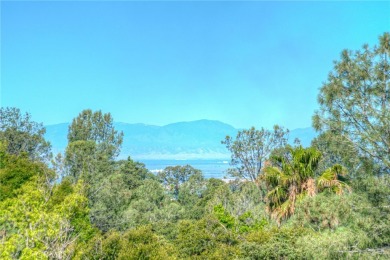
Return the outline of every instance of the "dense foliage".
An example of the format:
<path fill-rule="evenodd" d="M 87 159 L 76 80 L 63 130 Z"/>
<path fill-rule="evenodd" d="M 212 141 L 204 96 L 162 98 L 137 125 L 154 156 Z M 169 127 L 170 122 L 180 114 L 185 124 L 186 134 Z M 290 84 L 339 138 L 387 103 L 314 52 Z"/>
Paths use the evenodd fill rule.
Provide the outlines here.
<path fill-rule="evenodd" d="M 356 149 L 363 155 L 371 157 L 385 172 L 390 168 L 390 59 L 390 33 L 384 33 L 379 39 L 379 45 L 371 48 L 367 45 L 363 45 L 363 50 L 354 52 L 346 50 L 342 52 L 340 61 L 335 62 L 334 69 L 328 76 L 328 81 L 322 86 L 318 99 L 320 106 L 320 110 L 314 115 L 314 126 L 318 129 L 324 131 L 332 131 L 344 137 L 344 145 L 349 145 L 350 149 Z"/>
<path fill-rule="evenodd" d="M 337 164 L 327 169 L 316 178 L 315 175 L 321 156 L 321 152 L 314 148 L 304 148 L 301 146 L 295 147 L 287 146 L 282 156 L 272 156 L 273 166 L 267 166 L 264 170 L 265 172 L 264 179 L 269 191 L 266 198 L 268 209 L 272 216 L 279 222 L 294 214 L 296 203 L 308 196 L 313 197 L 319 192 L 324 191 L 329 191 L 338 194 L 343 194 L 344 190 L 349 190 L 350 188 L 345 182 L 346 169 L 342 166 Z"/>
<path fill-rule="evenodd" d="M 31 121 L 31 115 L 28 113 L 22 114 L 19 108 L 7 108 L 0 108 L 0 139 L 6 147 L 7 152 L 11 154 L 18 155 L 25 152 L 31 160 L 47 160 L 50 156 L 50 143 L 43 138 L 46 131 L 42 124 Z"/>
<path fill-rule="evenodd" d="M 44 129 L 41 125 L 31 121 L 29 115 L 22 117 L 18 109 L 7 108 L 1 109 L 0 150 L 0 259 L 341 259 L 390 259 L 390 180 L 388 162 L 388 145 L 382 139 L 388 138 L 388 80 L 382 77 L 389 74 L 387 63 L 389 34 L 384 34 L 380 39 L 380 46 L 371 50 L 366 47 L 364 54 L 356 53 L 355 60 L 347 53 L 343 54 L 341 63 L 336 63 L 336 73 L 331 74 L 330 81 L 321 91 L 320 98 L 321 111 L 317 115 L 326 126 L 310 147 L 286 145 L 286 131 L 277 126 L 273 131 L 249 129 L 240 131 L 235 140 L 227 136 L 224 143 L 232 153 L 232 175 L 238 179 L 227 182 L 217 179 L 205 179 L 201 171 L 189 165 L 168 167 L 156 175 L 147 170 L 144 165 L 129 158 L 122 160 L 117 159 L 123 136 L 114 129 L 112 115 L 88 110 L 82 111 L 69 128 L 68 145 L 64 155 L 58 156 L 50 162 L 42 160 L 50 152 L 43 137 Z M 351 120 L 336 111 L 334 105 L 348 98 L 352 92 L 355 98 L 364 98 L 365 108 L 374 107 L 377 114 L 371 111 L 367 118 L 361 121 L 371 131 L 359 135 Z M 361 72 L 363 64 L 373 73 L 370 86 L 359 85 L 367 78 L 356 79 L 354 75 Z M 364 113 L 345 101 L 342 110 L 361 118 Z M 363 89 L 373 86 L 376 91 L 359 92 L 353 88 Z M 331 98 L 328 88 L 340 90 Z"/>

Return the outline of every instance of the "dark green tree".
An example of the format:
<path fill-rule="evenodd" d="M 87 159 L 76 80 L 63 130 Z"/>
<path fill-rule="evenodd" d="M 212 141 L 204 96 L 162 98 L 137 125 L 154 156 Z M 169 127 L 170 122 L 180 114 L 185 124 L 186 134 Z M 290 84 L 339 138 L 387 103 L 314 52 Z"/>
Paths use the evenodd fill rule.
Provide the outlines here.
<path fill-rule="evenodd" d="M 264 163 L 268 158 L 272 151 L 283 146 L 287 143 L 287 136 L 289 131 L 275 124 L 272 131 L 261 128 L 261 130 L 257 130 L 253 127 L 247 130 L 238 131 L 235 141 L 232 137 L 228 136 L 222 142 L 231 153 L 231 165 L 235 168 L 229 169 L 228 174 L 234 177 L 241 178 L 252 181 L 255 181 L 261 173 L 262 168 L 264 167 Z"/>
<path fill-rule="evenodd" d="M 65 154 L 65 163 L 68 169 L 68 175 L 73 178 L 74 182 L 81 178 L 88 180 L 92 177 L 92 174 L 96 174 L 98 163 L 97 164 L 98 158 L 97 152 L 96 145 L 94 141 L 89 141 L 79 140 L 81 141 L 76 141 L 69 143 L 66 149 Z"/>
<path fill-rule="evenodd" d="M 77 258 L 84 259 L 177 259 L 175 248 L 162 237 L 157 236 L 153 231 L 150 226 L 141 226 L 134 229 L 132 229 L 122 234 L 117 232 L 108 233 L 106 237 L 97 236 L 92 240 L 90 241 L 86 251 L 79 254 Z"/>
<path fill-rule="evenodd" d="M 162 172 L 158 173 L 158 177 L 165 187 L 169 188 L 173 195 L 175 199 L 178 199 L 180 187 L 183 183 L 188 182 L 191 178 L 195 180 L 202 180 L 203 178 L 201 170 L 196 169 L 189 165 L 183 166 L 169 166 L 165 168 Z"/>
<path fill-rule="evenodd" d="M 0 108 L 0 139 L 2 142 L 7 144 L 7 152 L 10 154 L 18 155 L 25 152 L 31 160 L 48 160 L 51 156 L 51 147 L 49 142 L 44 139 L 44 135 L 46 131 L 42 124 L 32 121 L 29 113 L 22 114 L 20 109 L 12 107 L 7 107 L 3 108 Z"/>
<path fill-rule="evenodd" d="M 316 129 L 321 132 L 330 131 L 337 135 L 341 135 L 345 137 L 345 142 L 339 145 L 351 146 L 351 150 L 356 149 L 362 155 L 368 156 L 374 159 L 377 164 L 381 166 L 384 171 L 390 172 L 390 65 L 389 61 L 390 51 L 390 33 L 386 32 L 379 39 L 379 46 L 375 46 L 371 48 L 366 44 L 361 51 L 354 51 L 344 50 L 341 54 L 341 60 L 334 62 L 334 69 L 329 74 L 328 79 L 321 88 L 318 98 L 320 109 L 315 114 L 313 118 L 313 124 Z"/>
<path fill-rule="evenodd" d="M 146 170 L 145 164 L 132 160 L 130 156 L 125 160 L 120 160 L 115 163 L 116 171 L 124 176 L 124 181 L 128 189 L 134 189 L 142 185 L 144 180 L 151 179 L 156 179 L 156 176 L 147 169 Z"/>
<path fill-rule="evenodd" d="M 219 220 L 211 215 L 196 221 L 183 220 L 179 222 L 179 232 L 175 241 L 175 244 L 179 252 L 179 259 L 240 259 L 240 252 L 236 245 L 238 244 L 238 240 L 234 233 L 221 224 Z"/>
<path fill-rule="evenodd" d="M 113 166 L 114 160 L 120 152 L 120 148 L 123 140 L 123 132 L 118 133 L 113 126 L 113 119 L 109 113 L 104 114 L 100 111 L 94 112 L 88 109 L 81 112 L 73 121 L 69 127 L 68 138 L 68 145 L 65 154 L 65 163 L 69 170 L 70 175 L 76 180 L 83 174 L 88 178 L 92 176 L 98 177 L 99 174 L 103 173 L 107 174 L 113 170 Z"/>
<path fill-rule="evenodd" d="M 22 185 L 29 181 L 33 178 L 39 176 L 50 184 L 53 180 L 55 176 L 54 172 L 47 168 L 46 165 L 41 162 L 32 161 L 28 158 L 26 154 L 17 156 L 18 155 L 10 154 L 6 151 L 7 146 L 0 142 L 0 201 L 10 198 L 15 197 Z"/>
<path fill-rule="evenodd" d="M 105 232 L 117 224 L 118 220 L 129 201 L 129 194 L 127 185 L 123 180 L 123 176 L 117 170 L 115 159 L 119 153 L 123 138 L 123 133 L 118 133 L 113 126 L 113 119 L 109 113 L 104 114 L 100 111 L 94 112 L 90 110 L 83 110 L 73 121 L 69 128 L 68 137 L 68 145 L 65 152 L 65 166 L 68 172 L 68 175 L 73 182 L 82 180 L 85 187 L 87 199 L 90 209 L 90 216 L 91 222 Z"/>
<path fill-rule="evenodd" d="M 322 158 L 319 164 L 317 172 L 319 174 L 336 163 L 342 165 L 348 169 L 348 173 L 350 177 L 355 178 L 361 176 L 366 177 L 368 173 L 376 172 L 380 171 L 380 167 L 376 164 L 373 159 L 368 156 L 361 154 L 356 146 L 352 143 L 350 139 L 344 135 L 338 134 L 331 131 L 327 131 L 322 133 L 312 141 L 312 146 L 321 151 L 322 155 Z"/>
<path fill-rule="evenodd" d="M 89 109 L 81 111 L 77 118 L 73 119 L 72 123 L 69 127 L 68 138 L 68 142 L 69 144 L 76 141 L 93 141 L 96 143 L 98 150 L 104 152 L 104 154 L 108 156 L 109 159 L 113 159 L 119 154 L 121 145 L 123 141 L 123 132 L 118 133 L 115 129 L 113 123 L 113 119 L 110 113 L 103 114 L 100 110 L 95 112 Z"/>
<path fill-rule="evenodd" d="M 137 188 L 141 186 L 147 179 L 153 179 L 156 177 L 147 170 L 143 164 L 134 161 L 130 158 L 116 162 L 114 171 L 110 174 L 105 175 L 104 179 L 100 181 L 99 189 L 94 193 L 92 200 L 93 204 L 90 212 L 93 222 L 103 233 L 113 229 L 122 231 L 129 227 L 131 220 L 126 216 L 126 212 L 129 208 L 131 201 L 137 199 Z M 144 196 L 150 196 L 150 191 L 149 193 L 138 197 L 146 198 Z"/>

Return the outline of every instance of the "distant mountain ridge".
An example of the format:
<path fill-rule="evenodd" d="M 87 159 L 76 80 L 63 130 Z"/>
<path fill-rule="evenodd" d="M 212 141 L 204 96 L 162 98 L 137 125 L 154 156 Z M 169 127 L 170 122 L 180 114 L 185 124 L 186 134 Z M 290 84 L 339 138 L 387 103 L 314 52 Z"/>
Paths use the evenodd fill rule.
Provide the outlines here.
<path fill-rule="evenodd" d="M 202 159 L 228 159 L 230 155 L 225 146 L 221 142 L 227 135 L 235 137 L 238 130 L 230 125 L 219 121 L 202 119 L 195 121 L 174 123 L 163 126 L 159 126 L 142 124 L 132 124 L 116 122 L 114 124 L 115 129 L 124 133 L 124 139 L 121 151 L 120 158 L 125 158 L 129 156 L 137 160 L 146 159 L 170 160 L 175 159 L 179 160 Z M 45 138 L 50 141 L 54 152 L 63 152 L 67 144 L 67 136 L 69 123 L 61 123 L 63 124 L 47 125 Z M 289 139 L 292 143 L 295 138 L 299 138 L 303 146 L 308 146 L 316 134 L 312 127 L 297 129 L 290 131 Z"/>

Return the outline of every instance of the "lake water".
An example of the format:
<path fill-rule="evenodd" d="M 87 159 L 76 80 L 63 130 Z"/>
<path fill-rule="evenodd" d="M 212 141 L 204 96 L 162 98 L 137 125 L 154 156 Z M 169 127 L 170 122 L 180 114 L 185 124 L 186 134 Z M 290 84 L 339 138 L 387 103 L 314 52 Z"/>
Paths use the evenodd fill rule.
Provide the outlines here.
<path fill-rule="evenodd" d="M 215 178 L 222 179 L 226 175 L 226 171 L 230 166 L 228 160 L 138 160 L 145 164 L 146 168 L 155 173 L 162 170 L 168 166 L 178 166 L 190 165 L 193 167 L 202 171 L 205 178 Z"/>

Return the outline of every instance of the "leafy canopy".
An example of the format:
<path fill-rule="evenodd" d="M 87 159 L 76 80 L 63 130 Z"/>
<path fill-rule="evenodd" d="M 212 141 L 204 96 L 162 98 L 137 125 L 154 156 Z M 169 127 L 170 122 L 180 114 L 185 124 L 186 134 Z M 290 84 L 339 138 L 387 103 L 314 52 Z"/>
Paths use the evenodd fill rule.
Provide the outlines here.
<path fill-rule="evenodd" d="M 241 178 L 254 181 L 258 178 L 264 165 L 265 160 L 267 159 L 273 150 L 283 146 L 287 143 L 287 136 L 289 131 L 275 124 L 272 131 L 261 128 L 261 130 L 257 130 L 253 127 L 247 130 L 239 131 L 235 139 L 229 136 L 226 136 L 225 140 L 222 142 L 231 153 L 231 164 L 234 168 L 229 170 L 229 174 L 233 177 Z"/>
<path fill-rule="evenodd" d="M 68 138 L 68 144 L 77 141 L 94 141 L 98 145 L 99 149 L 103 151 L 112 158 L 117 156 L 120 151 L 120 147 L 123 141 L 123 133 L 115 130 L 113 123 L 113 119 L 110 113 L 103 114 L 100 110 L 95 112 L 89 109 L 82 111 L 77 117 L 73 119 L 72 123 L 69 127 Z"/>
<path fill-rule="evenodd" d="M 50 149 L 51 150 L 50 143 L 43 138 L 46 131 L 42 124 L 32 121 L 29 113 L 22 114 L 20 109 L 12 107 L 6 107 L 4 108 L 0 108 L 0 139 L 2 142 L 7 144 L 7 152 L 14 155 L 19 155 L 22 153 L 26 153 L 31 160 L 45 160 L 51 157 Z"/>
<path fill-rule="evenodd" d="M 390 33 L 386 32 L 379 39 L 379 46 L 375 46 L 370 49 L 368 45 L 364 45 L 362 50 L 358 51 L 354 51 L 344 50 L 341 54 L 341 60 L 335 62 L 333 71 L 329 73 L 328 79 L 321 88 L 318 98 L 320 109 L 315 114 L 313 118 L 313 124 L 316 129 L 322 131 L 331 131 L 335 134 L 347 137 L 345 145 L 353 145 L 351 149 L 355 148 L 362 154 L 373 158 L 377 164 L 381 165 L 384 170 L 390 172 L 390 65 L 389 61 L 390 49 Z"/>
<path fill-rule="evenodd" d="M 158 177 L 163 184 L 171 191 L 175 199 L 178 199 L 179 195 L 180 186 L 185 183 L 192 179 L 199 179 L 200 183 L 203 179 L 203 176 L 200 170 L 196 169 L 189 165 L 183 166 L 169 166 L 165 168 L 162 172 L 158 173 Z"/>

